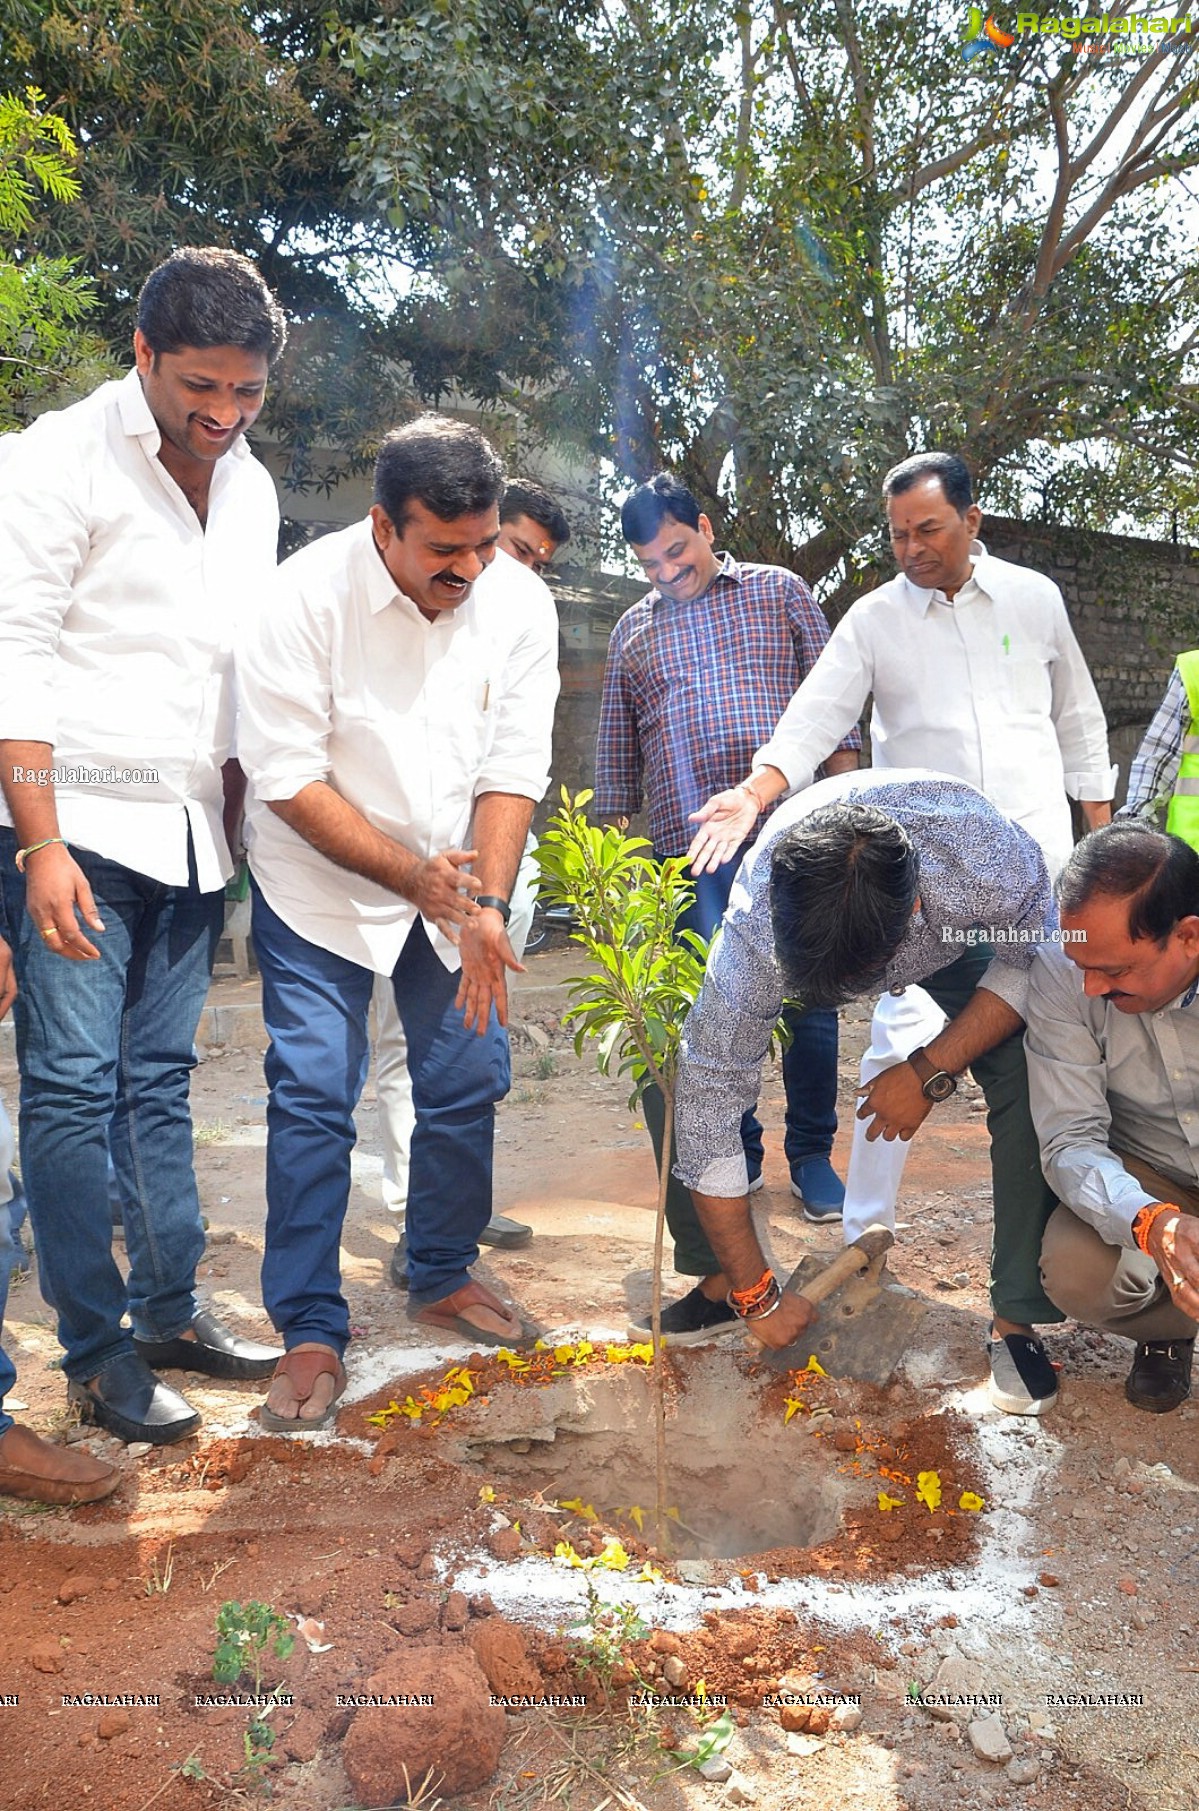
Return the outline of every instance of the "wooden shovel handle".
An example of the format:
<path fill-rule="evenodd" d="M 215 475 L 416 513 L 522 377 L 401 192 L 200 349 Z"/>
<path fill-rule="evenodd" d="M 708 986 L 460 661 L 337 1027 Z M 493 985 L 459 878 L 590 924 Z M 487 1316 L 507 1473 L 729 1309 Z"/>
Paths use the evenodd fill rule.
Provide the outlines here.
<path fill-rule="evenodd" d="M 805 1284 L 801 1292 L 803 1298 L 816 1306 L 825 1300 L 847 1281 L 867 1268 L 869 1264 L 885 1255 L 895 1240 L 889 1228 L 879 1225 L 872 1225 L 865 1230 L 858 1240 L 845 1247 L 819 1275 Z"/>

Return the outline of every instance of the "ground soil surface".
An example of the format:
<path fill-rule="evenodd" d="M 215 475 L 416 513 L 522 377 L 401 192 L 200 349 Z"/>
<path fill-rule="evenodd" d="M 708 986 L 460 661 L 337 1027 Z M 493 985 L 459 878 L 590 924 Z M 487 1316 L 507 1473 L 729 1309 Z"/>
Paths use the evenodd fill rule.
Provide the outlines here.
<path fill-rule="evenodd" d="M 349 1390 L 336 1428 L 312 1441 L 264 1436 L 255 1419 L 262 1388 L 174 1377 L 205 1417 L 193 1440 L 143 1453 L 69 1424 L 53 1326 L 32 1272 L 11 1295 L 6 1329 L 25 1421 L 116 1459 L 126 1476 L 113 1499 L 89 1509 L 38 1513 L 0 1499 L 0 1803 L 8 1810 L 189 1811 L 241 1801 L 317 1811 L 418 1800 L 508 1811 L 668 1811 L 755 1803 L 765 1811 L 938 1811 L 975 1806 L 1183 1811 L 1199 1805 L 1199 1413 L 1138 1415 L 1121 1394 L 1129 1348 L 1068 1325 L 1050 1338 L 1062 1368 L 1061 1404 L 1042 1423 L 998 1416 L 982 1391 L 990 1208 L 984 1116 L 972 1086 L 932 1116 L 909 1161 L 893 1274 L 928 1305 L 923 1324 L 889 1388 L 765 1368 L 739 1338 L 672 1358 L 667 1377 L 669 1484 L 665 1536 L 656 1530 L 651 1384 L 625 1326 L 648 1302 L 655 1180 L 645 1131 L 559 1024 L 574 956 L 562 945 L 532 957 L 514 1004 L 515 1083 L 498 1121 L 497 1207 L 535 1226 L 535 1243 L 513 1256 L 486 1253 L 478 1273 L 511 1297 L 552 1348 L 521 1365 L 421 1340 L 386 1275 L 395 1229 L 381 1205 L 374 1094 L 366 1096 L 342 1263 L 354 1324 Z M 219 980 L 193 1096 L 201 1193 L 211 1232 L 200 1287 L 228 1321 L 266 1337 L 258 1295 L 265 1101 L 253 984 Z M 259 1685 L 287 1696 L 254 1732 L 252 1705 L 211 1703 L 217 1611 L 253 1601 L 271 1607 L 296 1638 L 290 1655 L 264 1654 Z M 838 1234 L 798 1219 L 781 1151 L 782 1089 L 772 1074 L 763 1094 L 769 1153 L 758 1215 L 779 1269 L 838 1250 Z M 843 1019 L 842 1110 L 847 1122 L 866 1016 Z M 16 1100 L 11 1042 L 0 1053 L 0 1090 Z"/>

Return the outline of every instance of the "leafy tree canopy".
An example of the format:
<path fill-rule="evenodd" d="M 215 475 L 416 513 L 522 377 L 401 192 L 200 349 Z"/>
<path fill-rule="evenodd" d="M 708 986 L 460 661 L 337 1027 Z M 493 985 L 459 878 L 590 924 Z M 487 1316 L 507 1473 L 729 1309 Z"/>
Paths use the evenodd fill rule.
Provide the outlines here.
<path fill-rule="evenodd" d="M 225 241 L 255 254 L 299 325 L 275 407 L 301 479 L 319 480 L 309 450 L 323 440 L 360 454 L 412 396 L 495 398 L 628 480 L 677 465 L 745 556 L 782 559 L 834 588 L 876 547 L 877 483 L 887 464 L 920 446 L 961 446 L 992 504 L 1053 518 L 1199 529 L 1194 354 L 1198 215 L 1187 188 L 1199 154 L 1199 34 L 1152 40 L 1149 52 L 1078 55 L 1062 37 L 1027 34 L 966 61 L 950 14 L 868 0 L 498 0 L 347 0 L 323 16 L 309 6 L 178 0 L 6 0 L 0 86 L 38 81 L 84 146 L 81 209 L 46 250 L 82 252 L 115 333 L 147 268 L 176 242 Z"/>
<path fill-rule="evenodd" d="M 78 194 L 74 144 L 64 120 L 44 107 L 45 96 L 31 86 L 22 93 L 0 93 L 0 431 L 21 425 L 52 392 L 87 386 L 99 374 L 102 344 L 79 325 L 93 304 L 92 286 L 68 259 L 36 255 L 30 241 L 45 205 L 72 202 Z"/>

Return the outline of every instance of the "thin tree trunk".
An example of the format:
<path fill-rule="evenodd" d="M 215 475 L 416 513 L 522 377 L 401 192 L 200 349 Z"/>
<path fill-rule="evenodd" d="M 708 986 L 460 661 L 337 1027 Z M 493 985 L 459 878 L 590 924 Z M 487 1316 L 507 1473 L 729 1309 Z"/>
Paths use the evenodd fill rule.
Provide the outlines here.
<path fill-rule="evenodd" d="M 674 1090 L 672 1082 L 663 1086 L 664 1104 L 664 1122 L 654 1245 L 651 1310 L 651 1328 L 654 1351 L 653 1366 L 653 1388 L 655 1421 L 656 1503 L 657 1544 L 665 1551 L 668 1542 L 665 1377 L 665 1356 L 661 1341 L 662 1279 L 664 1248 L 665 1210 L 670 1171 L 674 1116 Z"/>

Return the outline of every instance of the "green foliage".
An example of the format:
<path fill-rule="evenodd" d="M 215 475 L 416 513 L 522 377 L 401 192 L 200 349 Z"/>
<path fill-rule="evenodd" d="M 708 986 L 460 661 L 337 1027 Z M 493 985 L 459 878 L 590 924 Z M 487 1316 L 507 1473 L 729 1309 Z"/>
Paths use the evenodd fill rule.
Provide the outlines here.
<path fill-rule="evenodd" d="M 601 1598 L 590 1578 L 585 1577 L 586 1607 L 577 1622 L 566 1631 L 573 1644 L 572 1662 L 579 1675 L 594 1674 L 606 1692 L 611 1689 L 615 1668 L 631 1665 L 627 1650 L 632 1643 L 644 1640 L 650 1632 L 635 1606 Z M 634 1676 L 641 1682 L 634 1667 Z"/>
<path fill-rule="evenodd" d="M 726 1709 L 704 1727 L 694 1748 L 671 1750 L 672 1758 L 683 1766 L 699 1769 L 709 1760 L 722 1754 L 731 1742 L 736 1730 L 731 1710 Z"/>
<path fill-rule="evenodd" d="M 223 1685 L 234 1685 L 245 1675 L 252 1677 L 254 1693 L 261 1693 L 265 1663 L 269 1653 L 279 1660 L 287 1659 L 294 1647 L 294 1636 L 285 1618 L 270 1606 L 256 1600 L 249 1600 L 244 1604 L 231 1600 L 221 1604 L 216 1616 L 217 1643 L 213 1659 L 213 1678 Z"/>
<path fill-rule="evenodd" d="M 538 852 L 543 890 L 553 902 L 570 905 L 576 922 L 570 937 L 588 953 L 593 971 L 568 983 L 573 1000 L 563 1018 L 575 1027 L 575 1050 L 580 1054 L 587 1038 L 597 1039 L 597 1060 L 602 1072 L 628 1075 L 633 1083 L 631 1106 L 650 1082 L 656 1082 L 667 1096 L 672 1093 L 683 1024 L 702 982 L 708 944 L 690 930 L 676 937 L 676 920 L 695 898 L 681 858 L 659 863 L 646 853 L 649 842 L 589 823 L 584 808 L 592 796 L 588 790 L 572 796 L 563 787 L 560 807 L 541 839 Z"/>
<path fill-rule="evenodd" d="M 0 91 L 41 87 L 85 150 L 78 202 L 39 221 L 37 255 L 80 260 L 96 284 L 105 335 L 124 347 L 138 285 L 176 243 L 230 243 L 256 257 L 297 325 L 264 422 L 289 445 L 294 487 L 323 490 L 413 403 L 467 395 L 497 404 L 493 425 L 525 424 L 610 469 L 619 488 L 666 462 L 677 466 L 740 555 L 792 564 L 837 600 L 878 558 L 878 479 L 891 461 L 930 443 L 966 447 L 991 504 L 1052 519 L 1118 519 L 1199 531 L 1199 414 L 1194 407 L 1199 220 L 1185 186 L 1199 159 L 1199 32 L 1140 56 L 1073 56 L 1060 38 L 1023 37 L 1012 50 L 961 61 L 962 10 L 900 7 L 892 0 L 744 0 L 332 0 L 324 9 L 296 0 L 5 0 Z"/>
<path fill-rule="evenodd" d="M 0 432 L 19 426 L 55 392 L 89 387 L 102 373 L 102 347 L 80 324 L 95 302 L 93 287 L 68 258 L 39 255 L 30 244 L 46 204 L 71 204 L 79 194 L 73 137 L 60 114 L 45 109 L 45 96 L 31 84 L 21 93 L 0 94 Z"/>

